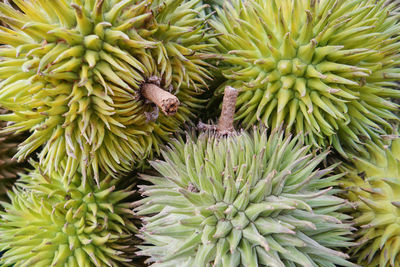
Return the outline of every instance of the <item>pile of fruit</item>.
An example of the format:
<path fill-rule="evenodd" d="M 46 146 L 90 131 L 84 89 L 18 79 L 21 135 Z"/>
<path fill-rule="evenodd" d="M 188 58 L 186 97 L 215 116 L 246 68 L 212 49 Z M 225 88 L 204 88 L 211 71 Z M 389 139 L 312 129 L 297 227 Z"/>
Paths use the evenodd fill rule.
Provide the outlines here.
<path fill-rule="evenodd" d="M 400 1 L 379 0 L 3 0 L 0 6 L 0 266 L 31 267 L 151 266 L 168 267 L 333 267 L 337 266 L 400 267 L 400 85 Z"/>

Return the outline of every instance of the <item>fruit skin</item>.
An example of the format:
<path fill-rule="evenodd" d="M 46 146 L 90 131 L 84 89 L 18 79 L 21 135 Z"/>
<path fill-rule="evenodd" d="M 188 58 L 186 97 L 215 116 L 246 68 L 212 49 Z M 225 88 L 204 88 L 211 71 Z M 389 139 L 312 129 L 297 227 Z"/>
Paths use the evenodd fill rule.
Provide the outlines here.
<path fill-rule="evenodd" d="M 344 164 L 341 170 L 346 171 L 347 175 L 343 177 L 341 183 L 346 193 L 345 197 L 356 204 L 356 208 L 352 210 L 351 214 L 354 218 L 354 223 L 359 229 L 356 234 L 358 246 L 351 250 L 355 260 L 362 266 L 371 267 L 400 267 L 400 227 L 398 223 L 400 219 L 400 139 L 397 138 L 392 141 L 388 141 L 384 146 L 375 144 L 370 141 L 367 145 L 369 155 L 359 156 L 355 156 L 351 163 Z"/>
<path fill-rule="evenodd" d="M 17 162 L 13 157 L 17 151 L 17 145 L 23 141 L 23 137 L 21 134 L 19 135 L 6 134 L 0 133 L 0 199 L 6 199 L 6 192 L 10 189 L 12 185 L 15 181 L 19 173 L 24 171 L 25 164 Z M 0 129 L 3 129 L 6 125 L 6 123 L 0 121 Z M 0 108 L 0 114 L 5 114 L 5 110 Z"/>
<path fill-rule="evenodd" d="M 134 211 L 143 218 L 144 225 L 139 236 L 145 241 L 137 254 L 148 256 L 154 266 L 310 266 L 356 266 L 346 260 L 348 256 L 335 249 L 352 245 L 349 235 L 352 228 L 348 221 L 350 217 L 342 213 L 341 209 L 348 205 L 347 201 L 335 196 L 336 190 L 331 188 L 342 175 L 330 175 L 335 166 L 320 170 L 315 168 L 326 158 L 327 153 L 316 155 L 310 154 L 310 147 L 304 147 L 297 137 L 284 136 L 283 131 L 274 131 L 268 138 L 266 132 L 255 129 L 252 134 L 242 132 L 227 138 L 219 138 L 211 133 L 203 133 L 198 138 L 187 136 L 186 143 L 181 139 L 175 141 L 163 154 L 165 161 L 153 161 L 152 165 L 160 174 L 155 176 L 143 175 L 143 179 L 153 184 L 139 186 L 142 194 L 145 198 L 136 202 Z"/>
<path fill-rule="evenodd" d="M 241 90 L 237 104 L 236 120 L 240 121 L 245 127 L 260 123 L 272 128 L 283 124 L 294 133 L 308 132 L 305 143 L 324 148 L 331 145 L 345 157 L 347 153 L 343 148 L 361 151 L 363 142 L 369 139 L 378 140 L 380 134 L 391 134 L 390 120 L 399 120 L 393 113 L 399 107 L 389 99 L 400 98 L 395 81 L 400 78 L 400 70 L 396 67 L 400 62 L 400 43 L 396 34 L 400 29 L 397 12 L 393 4 L 385 6 L 385 1 L 365 0 L 340 1 L 332 0 L 321 1 L 309 0 L 280 1 L 274 0 L 231 0 L 232 4 L 227 3 L 223 9 L 217 9 L 217 16 L 210 23 L 219 35 L 215 40 L 217 49 L 224 59 L 219 65 L 226 80 L 217 90 L 217 94 L 222 94 L 224 86 L 229 85 Z"/>
<path fill-rule="evenodd" d="M 2 203 L 6 212 L 0 212 L 0 251 L 6 251 L 0 260 L 0 266 L 33 266 L 37 267 L 46 266 L 82 267 L 87 266 L 137 266 L 133 260 L 136 228 L 132 221 L 133 215 L 130 209 L 131 203 L 123 201 L 134 193 L 129 188 L 121 190 L 115 190 L 117 180 L 108 176 L 103 178 L 98 188 L 90 179 L 84 186 L 80 173 L 76 172 L 70 184 L 63 178 L 61 173 L 54 172 L 49 175 L 44 175 L 38 164 L 33 162 L 35 170 L 26 175 L 22 175 L 14 188 L 13 192 L 8 193 L 12 204 Z"/>
<path fill-rule="evenodd" d="M 13 29 L 0 28 L 0 43 L 7 44 L 0 47 L 0 104 L 14 113 L 0 116 L 2 120 L 13 122 L 5 131 L 10 132 L 31 130 L 31 136 L 22 144 L 16 157 L 22 159 L 43 145 L 39 158 L 41 165 L 46 167 L 46 172 L 57 170 L 65 154 L 67 158 L 66 176 L 71 177 L 78 168 L 85 177 L 86 169 L 91 169 L 97 182 L 100 171 L 112 174 L 129 171 L 157 152 L 159 144 L 169 139 L 171 133 L 176 132 L 182 123 L 192 117 L 194 111 L 202 107 L 198 96 L 206 86 L 208 75 L 206 59 L 212 55 L 208 52 L 211 45 L 203 43 L 211 36 L 205 20 L 197 14 L 204 8 L 197 5 L 200 0 L 183 1 L 179 0 L 154 1 L 150 0 L 86 0 L 27 1 L 15 0 L 15 4 L 23 11 L 25 15 L 4 3 L 0 3 L 1 20 Z M 141 97 L 141 85 L 146 82 L 156 84 L 176 95 L 182 103 L 175 117 L 168 117 L 155 111 L 155 106 Z"/>

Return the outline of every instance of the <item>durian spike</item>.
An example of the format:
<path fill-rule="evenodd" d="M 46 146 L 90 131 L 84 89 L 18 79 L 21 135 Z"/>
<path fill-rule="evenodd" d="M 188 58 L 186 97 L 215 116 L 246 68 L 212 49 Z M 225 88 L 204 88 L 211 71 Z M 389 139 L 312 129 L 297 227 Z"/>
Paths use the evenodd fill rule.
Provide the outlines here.
<path fill-rule="evenodd" d="M 177 111 L 180 104 L 180 103 L 177 97 L 166 91 L 162 89 L 158 86 L 156 84 L 150 83 L 145 83 L 142 87 L 142 96 L 156 104 L 163 112 L 165 115 L 169 116 L 174 115 Z"/>
<path fill-rule="evenodd" d="M 225 135 L 230 133 L 234 131 L 233 123 L 237 98 L 238 96 L 238 90 L 230 86 L 226 86 L 223 99 L 221 115 L 220 116 L 217 127 L 217 130 L 220 135 Z"/>

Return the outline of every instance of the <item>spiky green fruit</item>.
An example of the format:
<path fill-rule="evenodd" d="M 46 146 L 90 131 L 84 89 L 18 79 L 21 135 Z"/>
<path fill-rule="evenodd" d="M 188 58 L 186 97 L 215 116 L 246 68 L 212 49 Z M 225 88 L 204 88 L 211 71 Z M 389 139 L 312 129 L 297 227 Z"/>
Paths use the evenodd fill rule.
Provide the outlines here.
<path fill-rule="evenodd" d="M 18 176 L 18 172 L 23 172 L 24 168 L 24 164 L 16 161 L 13 157 L 17 152 L 17 145 L 23 141 L 22 135 L 16 135 L 0 133 L 0 197 L 2 200 L 5 196 L 5 193 L 9 190 L 14 182 Z M 6 127 L 6 123 L 0 121 L 0 130 Z M 5 114 L 4 110 L 0 108 L 0 114 Z"/>
<path fill-rule="evenodd" d="M 63 267 L 118 266 L 137 266 L 132 260 L 134 256 L 134 246 L 136 228 L 131 220 L 133 215 L 130 209 L 131 203 L 122 201 L 133 194 L 129 188 L 122 191 L 115 190 L 117 180 L 108 176 L 103 179 L 98 188 L 91 180 L 84 185 L 81 175 L 77 171 L 69 185 L 60 172 L 53 172 L 49 175 L 44 175 L 39 166 L 35 164 L 36 169 L 27 175 L 23 175 L 16 185 L 13 192 L 9 194 L 12 204 L 2 203 L 6 212 L 0 212 L 0 251 L 6 251 L 0 260 L 0 266 L 30 266 L 41 267 L 58 266 Z"/>
<path fill-rule="evenodd" d="M 205 86 L 208 73 L 204 59 L 210 56 L 207 51 L 210 45 L 202 43 L 209 38 L 205 20 L 198 15 L 203 8 L 197 5 L 200 0 L 183 1 L 169 0 L 165 1 L 147 0 L 81 0 L 29 1 L 18 0 L 13 1 L 23 12 L 17 11 L 8 4 L 0 3 L 0 20 L 9 25 L 11 29 L 0 27 L 0 43 L 7 44 L 0 47 L 0 104 L 15 113 L 0 118 L 15 123 L 7 128 L 7 132 L 31 130 L 31 135 L 20 147 L 17 157 L 22 159 L 39 147 L 45 145 L 40 154 L 40 163 L 47 168 L 46 172 L 57 170 L 65 154 L 67 158 L 67 175 L 71 176 L 78 168 L 84 176 L 87 169 L 92 169 L 97 181 L 99 169 L 110 174 L 131 170 L 132 164 L 150 156 L 154 150 L 158 151 L 158 145 L 191 116 L 194 109 L 200 107 L 198 95 Z M 181 104 L 176 115 L 168 118 L 163 114 L 153 114 L 155 106 L 142 98 L 141 90 L 143 83 L 156 83 L 165 90 L 169 90 L 179 98 Z"/>
<path fill-rule="evenodd" d="M 400 267 L 400 153 L 400 139 L 398 138 L 383 146 L 372 143 L 367 144 L 369 156 L 355 157 L 352 163 L 341 168 L 349 173 L 342 179 L 342 184 L 347 193 L 346 197 L 357 204 L 353 214 L 355 224 L 360 228 L 357 234 L 359 246 L 353 249 L 353 254 L 355 259 L 361 266 L 370 267 Z"/>
<path fill-rule="evenodd" d="M 219 9 L 217 18 L 212 21 L 212 25 L 220 35 L 216 39 L 217 47 L 224 59 L 219 65 L 227 81 L 217 91 L 222 92 L 226 84 L 241 90 L 237 104 L 236 119 L 241 121 L 247 127 L 259 122 L 273 128 L 282 124 L 295 133 L 308 132 L 306 143 L 319 147 L 333 146 L 344 155 L 343 145 L 358 150 L 362 150 L 361 143 L 366 139 L 373 139 L 391 131 L 389 120 L 399 120 L 392 112 L 397 109 L 397 105 L 390 101 L 390 97 L 400 98 L 400 91 L 392 88 L 397 86 L 394 81 L 400 79 L 399 58 L 400 44 L 397 34 L 400 30 L 397 12 L 393 4 L 387 6 L 384 0 L 319 1 L 313 0 L 231 0 L 232 4 L 226 3 L 223 9 Z"/>
<path fill-rule="evenodd" d="M 338 248 L 352 245 L 349 238 L 351 227 L 347 222 L 350 217 L 341 213 L 341 208 L 347 205 L 346 201 L 334 195 L 335 191 L 331 187 L 341 175 L 330 175 L 334 166 L 320 170 L 316 168 L 328 153 L 323 153 L 316 156 L 310 153 L 310 147 L 304 147 L 298 138 L 285 137 L 282 131 L 275 131 L 268 138 L 265 131 L 254 130 L 253 134 L 242 133 L 226 138 L 218 138 L 213 134 L 205 133 L 196 138 L 188 138 L 186 143 L 182 140 L 174 142 L 170 149 L 162 153 L 166 161 L 155 161 L 151 163 L 160 174 L 156 176 L 142 176 L 143 179 L 154 184 L 141 186 L 141 191 L 145 198 L 137 202 L 135 210 L 139 216 L 143 216 L 144 225 L 140 235 L 146 245 L 141 246 L 138 254 L 149 256 L 149 262 L 154 262 L 154 266 L 244 266 L 248 267 L 265 266 L 316 266 L 333 267 L 337 264 L 343 266 L 355 266 L 346 260 L 348 256 L 340 252 Z"/>

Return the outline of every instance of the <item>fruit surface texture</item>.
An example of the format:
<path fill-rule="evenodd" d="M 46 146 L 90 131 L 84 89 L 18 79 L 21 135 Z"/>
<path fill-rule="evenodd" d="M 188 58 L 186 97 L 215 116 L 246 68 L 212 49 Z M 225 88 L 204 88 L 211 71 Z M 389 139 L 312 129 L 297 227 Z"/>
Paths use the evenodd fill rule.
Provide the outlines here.
<path fill-rule="evenodd" d="M 206 86 L 207 73 L 205 60 L 209 46 L 202 43 L 209 37 L 204 18 L 198 15 L 203 7 L 198 5 L 199 0 L 186 1 L 174 0 L 161 1 L 115 0 L 48 0 L 29 1 L 15 0 L 18 10 L 6 3 L 0 3 L 0 20 L 10 28 L 0 27 L 0 65 L 0 105 L 12 111 L 12 114 L 0 116 L 2 120 L 14 122 L 7 128 L 9 132 L 30 130 L 30 136 L 20 147 L 17 157 L 24 158 L 41 146 L 40 162 L 46 172 L 58 170 L 61 161 L 67 158 L 66 176 L 72 177 L 77 169 L 85 176 L 87 169 L 91 169 L 97 182 L 100 170 L 112 174 L 130 170 L 135 163 L 151 156 L 161 142 L 167 140 L 171 132 L 175 132 L 184 121 L 188 120 L 199 106 L 198 96 Z M 181 104 L 176 114 L 170 117 L 158 111 L 156 106 L 145 99 L 141 90 L 144 84 L 154 84 L 175 95 Z"/>
<path fill-rule="evenodd" d="M 395 139 L 385 146 L 381 146 L 371 143 L 367 144 L 369 156 L 355 157 L 352 163 L 345 165 L 342 169 L 348 173 L 341 182 L 347 193 L 346 197 L 357 205 L 352 214 L 355 224 L 360 229 L 357 233 L 358 240 L 356 240 L 359 245 L 353 249 L 354 258 L 361 266 L 372 267 L 400 267 L 400 256 L 399 252 L 400 246 L 400 145 L 400 139 Z"/>
<path fill-rule="evenodd" d="M 224 59 L 218 64 L 227 81 L 217 90 L 221 94 L 225 85 L 229 85 L 240 90 L 237 106 L 236 118 L 247 127 L 261 123 L 273 129 L 283 124 L 295 133 L 310 133 L 305 139 L 306 143 L 319 147 L 331 145 L 345 156 L 344 147 L 362 151 L 362 142 L 366 139 L 378 139 L 380 134 L 391 133 L 390 121 L 399 119 L 392 113 L 398 106 L 390 101 L 390 97 L 396 98 L 400 97 L 400 91 L 396 90 L 394 81 L 400 78 L 399 68 L 398 70 L 400 45 L 397 34 L 400 30 L 397 12 L 394 4 L 387 5 L 387 1 L 363 0 L 342 1 L 330 0 L 321 1 L 309 0 L 252 0 L 248 1 L 232 0 L 224 4 L 224 8 L 217 9 L 217 18 L 213 19 L 212 26 L 220 34 L 215 41 L 218 50 Z"/>
<path fill-rule="evenodd" d="M 275 131 L 268 137 L 265 131 L 254 130 L 252 134 L 244 132 L 228 137 L 217 137 L 213 134 L 205 133 L 196 138 L 188 137 L 185 144 L 182 140 L 176 142 L 164 154 L 165 161 L 154 161 L 153 166 L 160 174 L 156 176 L 145 175 L 141 178 L 154 184 L 140 186 L 140 191 L 145 198 L 135 203 L 137 215 L 142 216 L 144 224 L 139 236 L 145 241 L 137 254 L 149 256 L 149 262 L 153 262 L 155 266 L 277 266 L 281 267 L 290 266 L 355 266 L 346 260 L 349 256 L 339 251 L 339 247 L 351 245 L 349 237 L 352 227 L 347 221 L 350 217 L 342 213 L 341 209 L 347 205 L 346 201 L 334 195 L 335 191 L 331 187 L 341 175 L 330 174 L 334 166 L 320 170 L 315 167 L 325 158 L 326 154 L 313 155 L 310 151 L 310 147 L 304 147 L 298 138 L 285 137 L 282 131 Z"/>
<path fill-rule="evenodd" d="M 110 177 L 103 177 L 100 187 L 96 186 L 93 180 L 83 185 L 81 176 L 77 171 L 69 185 L 61 173 L 52 172 L 50 177 L 43 174 L 36 163 L 36 169 L 30 173 L 21 177 L 10 196 L 12 202 L 3 204 L 5 211 L 0 213 L 0 250 L 5 252 L 0 261 L 1 266 L 30 266 L 41 267 L 58 266 L 63 267 L 122 266 L 136 266 L 132 259 L 134 255 L 134 245 L 136 228 L 133 224 L 130 203 L 124 202 L 132 193 L 128 189 L 121 191 L 115 190 L 116 180 Z"/>

